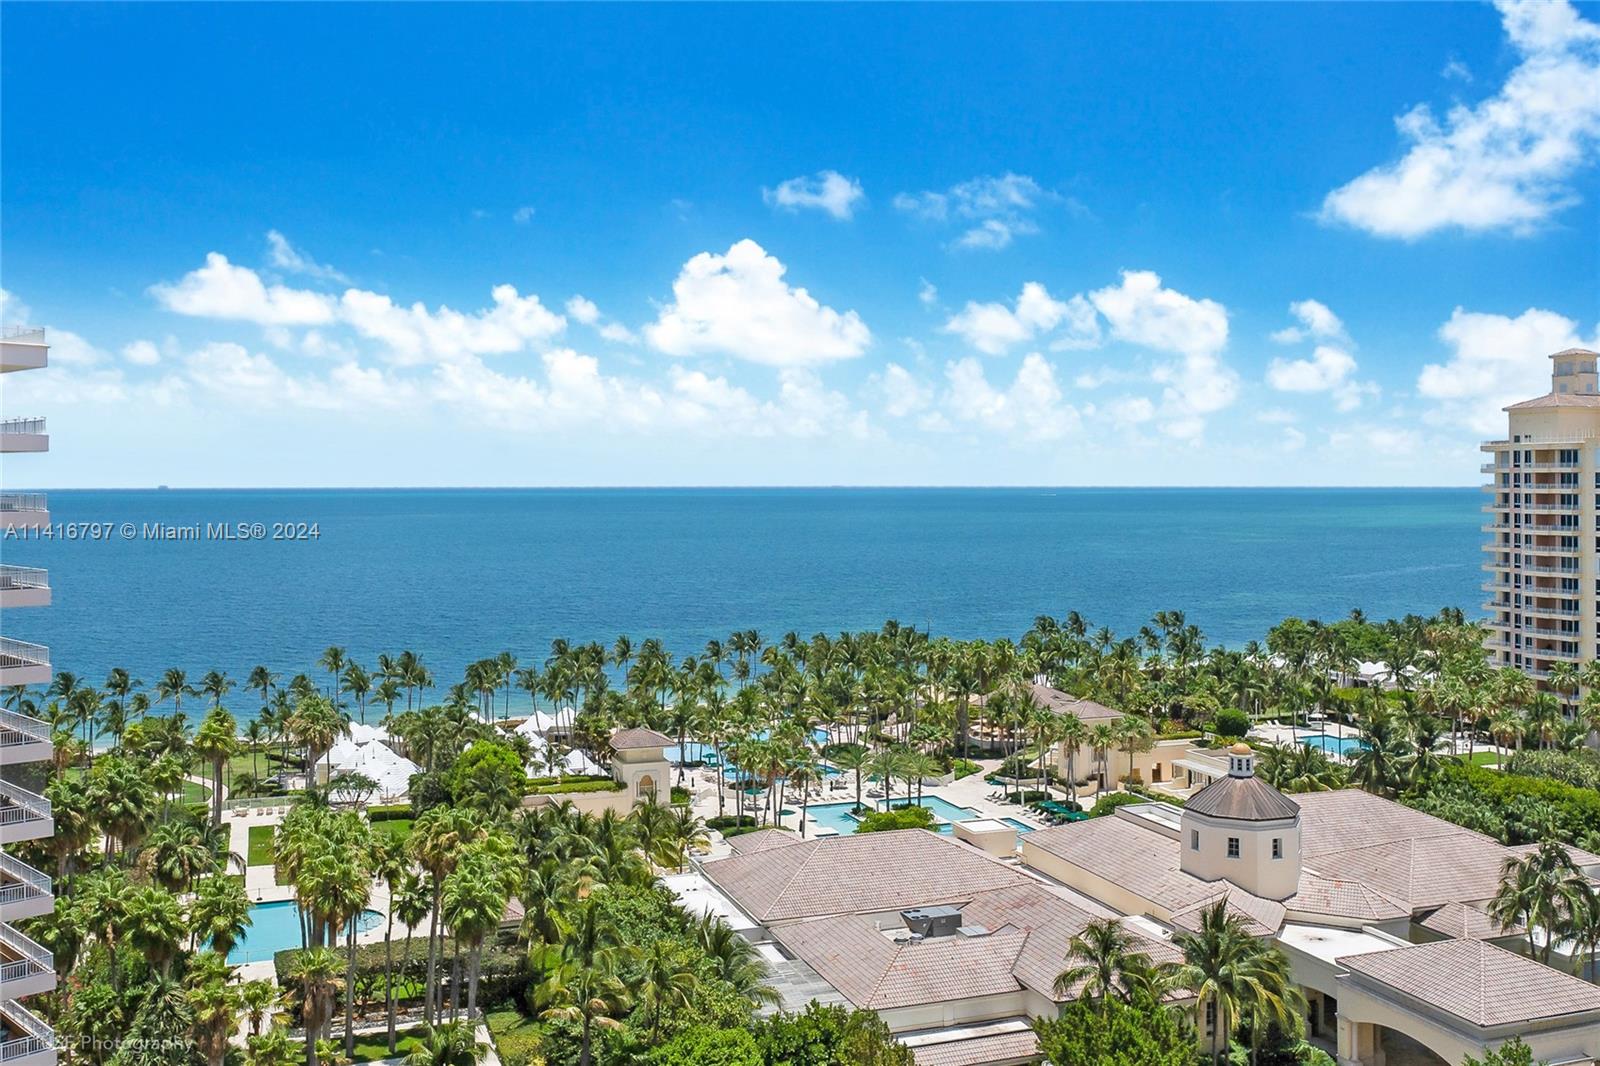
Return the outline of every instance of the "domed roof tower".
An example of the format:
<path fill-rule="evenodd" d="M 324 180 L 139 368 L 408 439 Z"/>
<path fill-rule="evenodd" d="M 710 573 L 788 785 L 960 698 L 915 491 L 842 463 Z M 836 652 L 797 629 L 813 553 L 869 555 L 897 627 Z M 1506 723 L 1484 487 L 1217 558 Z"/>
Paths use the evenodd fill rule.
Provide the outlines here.
<path fill-rule="evenodd" d="M 1188 800 L 1181 821 L 1181 870 L 1206 880 L 1226 880 L 1254 894 L 1271 899 L 1285 899 L 1297 890 L 1301 866 L 1299 806 L 1276 788 L 1255 776 L 1253 750 L 1241 741 L 1228 749 L 1229 773 L 1206 786 Z"/>

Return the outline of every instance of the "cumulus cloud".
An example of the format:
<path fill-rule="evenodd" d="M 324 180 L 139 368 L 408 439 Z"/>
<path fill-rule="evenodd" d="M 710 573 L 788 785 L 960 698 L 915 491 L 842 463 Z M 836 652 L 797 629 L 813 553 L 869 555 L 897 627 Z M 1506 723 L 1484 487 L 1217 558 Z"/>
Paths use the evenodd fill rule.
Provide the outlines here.
<path fill-rule="evenodd" d="M 600 320 L 600 312 L 598 306 L 593 302 L 580 295 L 574 295 L 565 304 L 566 314 L 583 325 L 593 325 Z"/>
<path fill-rule="evenodd" d="M 945 410 L 955 422 L 971 424 L 1024 439 L 1042 441 L 1059 439 L 1077 430 L 1081 424 L 1080 413 L 1065 401 L 1052 365 L 1038 353 L 1029 353 L 1023 360 L 1014 379 L 1008 387 L 998 388 L 989 383 L 982 363 L 972 356 L 952 362 L 946 368 L 948 388 L 944 404 Z"/>
<path fill-rule="evenodd" d="M 1062 335 L 1051 346 L 1056 348 L 1093 347 L 1100 342 L 1100 327 L 1093 307 L 1082 295 L 1076 295 L 1065 301 L 1054 300 L 1041 283 L 1027 282 L 1014 304 L 968 302 L 962 311 L 952 316 L 943 327 L 944 331 L 962 337 L 969 345 L 986 354 L 1000 355 L 1012 348 L 1065 325 Z"/>
<path fill-rule="evenodd" d="M 812 176 L 800 176 L 783 181 L 776 188 L 763 188 L 763 198 L 770 206 L 791 212 L 807 209 L 821 210 L 839 221 L 850 220 L 857 204 L 864 200 L 866 194 L 858 180 L 846 177 L 833 170 L 823 170 Z"/>
<path fill-rule="evenodd" d="M 156 345 L 148 340 L 136 340 L 129 343 L 122 348 L 122 356 L 129 363 L 139 366 L 151 366 L 160 362 L 160 353 Z"/>
<path fill-rule="evenodd" d="M 875 384 L 882 397 L 884 413 L 893 418 L 902 418 L 927 410 L 934 397 L 934 387 L 898 363 L 889 362 L 875 380 Z"/>
<path fill-rule="evenodd" d="M 924 307 L 932 307 L 938 304 L 938 291 L 936 286 L 926 279 L 921 279 L 918 292 L 918 300 Z"/>
<path fill-rule="evenodd" d="M 565 329 L 566 319 L 544 307 L 537 295 L 521 296 L 513 285 L 501 284 L 491 289 L 492 307 L 466 314 L 442 305 L 431 312 L 420 300 L 405 308 L 394 303 L 388 296 L 356 289 L 346 290 L 339 303 L 339 318 L 365 337 L 383 344 L 393 362 L 408 364 L 455 359 L 471 355 L 508 353 L 545 345 Z"/>
<path fill-rule="evenodd" d="M 1016 236 L 1039 232 L 1033 216 L 1041 202 L 1052 197 L 1031 177 L 1008 172 L 998 176 L 981 176 L 955 185 L 945 190 L 897 194 L 893 201 L 895 208 L 928 223 L 941 224 L 953 222 L 966 226 L 952 243 L 959 248 L 998 250 L 1008 246 Z"/>
<path fill-rule="evenodd" d="M 1294 302 L 1289 305 L 1290 313 L 1300 322 L 1298 326 L 1287 327 L 1272 334 L 1272 339 L 1276 342 L 1286 344 L 1298 343 L 1307 339 L 1330 339 L 1344 337 L 1344 327 L 1342 321 L 1325 305 L 1313 298 Z"/>
<path fill-rule="evenodd" d="M 1416 382 L 1419 395 L 1435 403 L 1425 417 L 1436 424 L 1463 425 L 1482 435 L 1501 433 L 1506 428 L 1502 408 L 1508 404 L 1550 392 L 1550 363 L 1546 356 L 1570 347 L 1594 347 L 1600 340 L 1580 338 L 1578 323 L 1555 312 L 1532 307 L 1515 317 L 1489 313 L 1470 312 L 1458 307 L 1438 331 L 1439 338 L 1453 350 L 1446 362 L 1424 365 Z"/>
<path fill-rule="evenodd" d="M 566 302 L 565 307 L 566 314 L 579 323 L 592 328 L 604 339 L 615 343 L 632 344 L 637 343 L 637 338 L 631 330 L 621 323 L 606 320 L 599 308 L 594 302 L 580 295 L 575 295 Z"/>
<path fill-rule="evenodd" d="M 871 341 L 871 332 L 854 310 L 840 312 L 819 303 L 806 289 L 789 286 L 784 280 L 786 266 L 748 238 L 735 243 L 725 254 L 699 253 L 685 264 L 673 285 L 674 302 L 662 308 L 656 321 L 645 328 L 646 339 L 659 350 L 672 356 L 722 355 L 778 367 L 816 365 L 859 356 Z"/>
<path fill-rule="evenodd" d="M 184 361 L 187 383 L 206 393 L 237 405 L 272 411 L 284 406 L 321 410 L 366 410 L 404 406 L 418 398 L 415 384 L 392 379 L 376 368 L 363 368 L 354 363 L 341 364 L 326 375 L 292 375 L 267 355 L 251 352 L 234 342 L 210 343 L 189 354 Z"/>
<path fill-rule="evenodd" d="M 1376 385 L 1354 381 L 1357 362 L 1347 351 L 1331 345 L 1317 345 L 1310 359 L 1274 359 L 1268 367 L 1267 382 L 1273 389 L 1284 392 L 1303 393 L 1332 393 L 1339 411 L 1347 411 L 1359 406 L 1364 396 L 1376 394 Z"/>
<path fill-rule="evenodd" d="M 263 326 L 293 326 L 326 324 L 335 320 L 337 304 L 330 296 L 313 291 L 266 284 L 254 270 L 232 264 L 222 253 L 212 252 L 206 256 L 205 265 L 187 274 L 176 283 L 161 283 L 151 287 L 150 293 L 167 309 L 188 316 L 251 322 Z"/>
<path fill-rule="evenodd" d="M 532 221 L 536 214 L 536 210 L 533 206 L 525 205 L 517 208 L 513 213 L 512 217 L 514 222 L 518 224 L 526 224 Z"/>
<path fill-rule="evenodd" d="M 348 278 L 335 268 L 318 262 L 292 245 L 282 233 L 274 229 L 267 232 L 268 252 L 268 261 L 274 267 L 287 273 L 299 274 L 323 280 L 348 284 Z"/>
<path fill-rule="evenodd" d="M 1441 119 L 1422 103 L 1395 120 L 1407 150 L 1398 161 L 1377 167 L 1326 195 L 1320 215 L 1325 221 L 1348 224 L 1378 236 L 1410 240 L 1450 227 L 1472 232 L 1504 230 L 1523 235 L 1578 199 L 1569 181 L 1581 169 L 1592 165 L 1600 133 L 1600 26 L 1583 18 L 1567 0 L 1498 0 L 1504 32 L 1522 60 L 1496 94 L 1472 106 L 1456 105 Z"/>
<path fill-rule="evenodd" d="M 1088 299 L 1109 324 L 1113 338 L 1182 357 L 1178 364 L 1156 367 L 1155 379 L 1164 385 L 1160 416 L 1163 432 L 1180 439 L 1192 439 L 1203 433 L 1205 416 L 1229 406 L 1237 396 L 1238 376 L 1219 356 L 1228 341 L 1227 309 L 1216 301 L 1191 297 L 1163 286 L 1160 276 L 1150 271 L 1123 271 L 1120 284 L 1093 291 Z"/>

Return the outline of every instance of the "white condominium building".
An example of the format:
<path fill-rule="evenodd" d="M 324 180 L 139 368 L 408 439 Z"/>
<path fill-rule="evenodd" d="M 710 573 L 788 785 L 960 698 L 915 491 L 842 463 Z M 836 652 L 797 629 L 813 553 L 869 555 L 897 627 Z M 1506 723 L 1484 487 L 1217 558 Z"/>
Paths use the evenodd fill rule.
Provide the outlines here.
<path fill-rule="evenodd" d="M 20 707 L 0 704 L 0 1062 L 7 1066 L 56 1066 L 56 1041 L 51 1028 L 19 1001 L 55 989 L 57 980 L 52 953 L 12 924 L 51 912 L 55 906 L 51 877 L 5 851 L 8 846 L 49 837 L 53 831 L 53 813 L 49 801 L 19 781 L 19 767 L 52 759 L 51 731 L 47 723 L 22 712 Z M 0 568 L 0 694 L 15 687 L 49 684 L 52 676 L 48 650 L 13 635 L 26 632 L 26 610 L 49 605 L 51 593 L 46 571 L 13 563 L 17 542 L 7 542 Z M 0 336 L 0 373 L 46 367 L 49 348 L 43 330 L 8 328 Z M 49 438 L 43 418 L 7 418 L 0 422 L 0 451 L 9 465 L 15 453 L 46 452 Z M 47 505 L 43 494 L 0 491 L 0 528 L 37 528 L 49 522 Z"/>
<path fill-rule="evenodd" d="M 1488 602 L 1489 650 L 1494 666 L 1513 666 L 1550 688 L 1551 669 L 1559 663 L 1580 664 L 1600 657 L 1600 634 L 1596 609 L 1600 592 L 1600 402 L 1595 351 L 1574 348 L 1552 354 L 1552 385 L 1550 393 L 1508 406 L 1508 437 L 1481 445 L 1493 458 L 1481 469 L 1490 476 L 1484 522 Z M 1571 711 L 1577 694 L 1563 691 L 1563 702 Z"/>

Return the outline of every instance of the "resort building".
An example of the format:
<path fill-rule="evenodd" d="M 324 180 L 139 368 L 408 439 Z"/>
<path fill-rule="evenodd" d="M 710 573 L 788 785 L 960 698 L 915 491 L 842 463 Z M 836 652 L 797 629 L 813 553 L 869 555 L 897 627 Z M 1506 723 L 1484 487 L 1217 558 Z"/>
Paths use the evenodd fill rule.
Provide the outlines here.
<path fill-rule="evenodd" d="M 1486 913 L 1506 860 L 1526 852 L 1361 790 L 1285 795 L 1255 776 L 1251 750 L 1241 744 L 1227 752 L 1227 772 L 1194 794 L 1185 807 L 1155 802 L 1120 807 L 1111 815 L 1021 834 L 1019 852 L 1000 859 L 960 837 L 912 830 L 806 840 L 776 829 L 734 837 L 729 857 L 703 862 L 697 875 L 669 880 L 689 907 L 720 914 L 760 947 L 788 1008 L 812 998 L 877 1010 L 922 1066 L 1008 1066 L 1037 1056 L 1030 1019 L 1056 1014 L 1065 998 L 1053 989 L 1071 938 L 1096 918 L 1118 919 L 1156 962 L 1179 957 L 1172 936 L 1198 927 L 1203 911 L 1219 903 L 1285 952 L 1308 1002 L 1307 1033 L 1343 1066 L 1454 1065 L 1517 1034 L 1531 1046 L 1536 1061 L 1589 1064 L 1600 1058 L 1600 987 L 1573 975 L 1572 947 L 1558 945 L 1551 966 L 1526 956 L 1526 930 L 1504 930 Z M 1600 872 L 1600 857 L 1573 849 L 1573 857 L 1591 877 Z"/>
<path fill-rule="evenodd" d="M 14 709 L 0 707 L 0 1061 L 7 1066 L 55 1066 L 56 1054 L 54 1032 L 19 1001 L 54 989 L 57 980 L 52 953 L 17 929 L 13 923 L 52 912 L 54 905 L 52 878 L 5 851 L 9 845 L 50 837 L 54 828 L 50 802 L 19 780 L 28 765 L 46 762 L 53 756 L 49 724 Z M 48 650 L 10 635 L 26 624 L 20 619 L 13 625 L 13 611 L 48 606 L 51 594 L 46 571 L 9 563 L 0 564 L 0 687 L 47 684 L 52 679 Z M 43 329 L 7 329 L 0 339 L 0 373 L 46 367 L 49 350 Z M 35 529 L 50 521 L 45 498 L 40 494 L 0 492 L 0 533 L 6 528 Z M 0 454 L 44 452 L 49 445 L 43 418 L 13 418 L 0 422 Z"/>
<path fill-rule="evenodd" d="M 1508 436 L 1481 446 L 1493 459 L 1481 468 L 1490 478 L 1484 523 L 1487 579 L 1488 647 L 1493 665 L 1518 667 L 1549 689 L 1552 668 L 1561 663 L 1576 665 L 1600 657 L 1600 629 L 1596 607 L 1600 585 L 1600 404 L 1595 351 L 1574 348 L 1552 354 L 1552 385 L 1550 393 L 1508 406 Z M 1578 692 L 1559 693 L 1570 713 L 1577 703 Z"/>

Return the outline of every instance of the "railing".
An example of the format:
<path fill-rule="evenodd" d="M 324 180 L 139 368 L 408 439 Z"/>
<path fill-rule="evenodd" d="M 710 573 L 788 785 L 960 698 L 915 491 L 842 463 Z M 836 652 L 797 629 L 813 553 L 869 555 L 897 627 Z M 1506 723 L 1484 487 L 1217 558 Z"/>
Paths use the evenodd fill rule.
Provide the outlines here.
<path fill-rule="evenodd" d="M 0 852 L 0 874 L 6 879 L 0 882 L 0 905 L 12 905 L 30 897 L 42 895 L 47 896 L 52 895 L 52 882 L 50 877 L 9 855 Z"/>
<path fill-rule="evenodd" d="M 0 923 L 0 953 L 11 956 L 0 963 L 0 982 L 13 981 L 41 972 L 53 972 L 54 960 L 51 952 L 9 924 Z"/>
<path fill-rule="evenodd" d="M 48 647 L 0 636 L 0 667 L 33 665 L 48 666 L 50 662 Z"/>
<path fill-rule="evenodd" d="M 49 589 L 47 569 L 0 564 L 0 590 Z"/>
<path fill-rule="evenodd" d="M 47 495 L 43 493 L 0 493 L 0 514 L 25 511 L 48 511 Z"/>
<path fill-rule="evenodd" d="M 1528 513 L 1571 513 L 1579 511 L 1581 506 L 1578 502 L 1574 501 L 1569 503 L 1543 503 L 1539 504 L 1527 503 L 1521 505 L 1516 509 Z"/>
<path fill-rule="evenodd" d="M 48 799 L 10 782 L 0 781 L 0 804 L 0 825 L 10 825 L 52 818 L 52 806 Z"/>
<path fill-rule="evenodd" d="M 1509 564 L 1511 569 L 1529 573 L 1544 574 L 1551 574 L 1572 577 L 1581 576 L 1582 570 L 1578 567 L 1558 567 L 1531 565 L 1526 564 L 1519 566 Z"/>
<path fill-rule="evenodd" d="M 52 739 L 52 731 L 48 723 L 33 716 L 6 709 L 0 709 L 0 748 L 38 742 L 50 743 Z"/>
<path fill-rule="evenodd" d="M 13 325 L 11 326 L 0 327 L 0 339 L 11 340 L 44 341 L 46 334 L 44 327 Z"/>
<path fill-rule="evenodd" d="M 1484 441 L 1479 447 L 1484 450 L 1497 450 L 1527 445 L 1538 446 L 1553 446 L 1560 445 L 1574 447 L 1580 447 L 1587 443 L 1586 439 L 1580 438 L 1575 439 L 1569 436 L 1547 437 L 1539 437 L 1528 435 L 1522 435 L 1519 440 L 1514 441 L 1507 439 Z"/>
<path fill-rule="evenodd" d="M 11 1027 L 25 1034 L 0 1043 L 0 1062 L 7 1062 L 54 1049 L 56 1045 L 56 1036 L 50 1026 L 35 1016 L 15 1000 L 0 1001 L 0 1014 L 12 1023 Z"/>
<path fill-rule="evenodd" d="M 44 434 L 46 430 L 46 418 L 16 418 L 0 421 L 0 434 Z"/>
<path fill-rule="evenodd" d="M 1528 604 L 1524 604 L 1521 608 L 1522 613 L 1543 616 L 1550 616 L 1572 618 L 1582 618 L 1581 611 L 1562 608 L 1547 608 Z"/>

